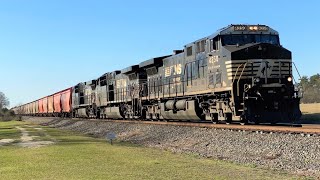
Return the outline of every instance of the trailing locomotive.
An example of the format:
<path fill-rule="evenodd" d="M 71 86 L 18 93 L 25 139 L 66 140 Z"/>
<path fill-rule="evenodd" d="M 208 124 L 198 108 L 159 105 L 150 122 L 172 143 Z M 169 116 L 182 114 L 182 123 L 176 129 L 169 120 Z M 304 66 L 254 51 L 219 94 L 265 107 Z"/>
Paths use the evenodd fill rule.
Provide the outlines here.
<path fill-rule="evenodd" d="M 136 65 L 131 66 L 122 70 L 106 73 L 97 79 L 74 86 L 68 92 L 69 98 L 54 98 L 52 104 L 69 104 L 70 108 L 60 108 L 48 104 L 48 96 L 46 101 L 41 99 L 32 103 L 32 108 L 29 104 L 14 108 L 17 112 L 21 108 L 24 115 L 39 115 L 46 116 L 51 115 L 90 118 L 132 119 L 171 120 L 207 120 L 216 123 L 222 120 L 227 122 L 238 121 L 245 123 L 290 123 L 298 121 L 301 116 L 299 105 L 300 99 L 298 92 L 293 83 L 293 65 L 291 52 L 280 45 L 279 33 L 266 25 L 230 25 L 218 31 L 211 36 L 205 37 L 184 46 L 183 50 L 175 50 L 173 54 L 165 56 L 153 58 Z M 50 107 L 54 107 L 53 112 L 49 112 Z"/>

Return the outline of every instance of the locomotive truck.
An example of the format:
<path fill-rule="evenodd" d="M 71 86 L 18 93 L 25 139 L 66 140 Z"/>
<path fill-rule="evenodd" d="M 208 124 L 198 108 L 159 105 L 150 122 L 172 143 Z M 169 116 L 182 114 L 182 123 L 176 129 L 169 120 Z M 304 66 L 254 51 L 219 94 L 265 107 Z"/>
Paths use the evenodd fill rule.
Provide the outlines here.
<path fill-rule="evenodd" d="M 278 32 L 266 25 L 229 25 L 213 34 L 185 45 L 182 50 L 174 50 L 172 54 L 150 59 L 124 69 L 106 73 L 96 79 L 78 84 L 70 88 L 13 109 L 25 115 L 42 116 L 57 116 L 83 118 L 165 120 L 192 120 L 217 122 L 222 121 L 229 123 L 236 121 L 243 123 L 292 123 L 300 120 L 301 114 L 299 106 L 300 100 L 299 91 L 294 85 L 292 54 L 280 44 L 280 40 Z"/>

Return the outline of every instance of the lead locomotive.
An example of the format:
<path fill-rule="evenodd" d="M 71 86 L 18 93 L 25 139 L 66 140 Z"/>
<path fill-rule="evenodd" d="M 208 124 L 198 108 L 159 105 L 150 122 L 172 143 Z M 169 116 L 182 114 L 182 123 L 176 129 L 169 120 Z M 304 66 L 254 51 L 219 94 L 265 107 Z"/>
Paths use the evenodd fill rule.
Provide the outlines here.
<path fill-rule="evenodd" d="M 186 120 L 209 120 L 215 122 L 222 120 L 227 122 L 238 121 L 245 123 L 291 123 L 297 121 L 301 116 L 299 105 L 300 99 L 293 83 L 294 79 L 292 72 L 293 66 L 291 52 L 281 46 L 278 32 L 265 25 L 231 25 L 218 31 L 212 35 L 198 40 L 184 46 L 183 50 L 175 50 L 173 54 L 151 59 L 119 71 L 107 73 L 95 80 L 79 84 L 72 88 L 72 92 L 70 116 L 79 117 L 122 119 Z"/>

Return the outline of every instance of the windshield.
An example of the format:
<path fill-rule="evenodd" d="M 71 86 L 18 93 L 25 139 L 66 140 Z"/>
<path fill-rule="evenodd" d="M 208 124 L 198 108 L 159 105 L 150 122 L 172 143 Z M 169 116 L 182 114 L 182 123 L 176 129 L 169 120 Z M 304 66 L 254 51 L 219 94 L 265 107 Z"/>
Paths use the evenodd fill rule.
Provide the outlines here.
<path fill-rule="evenodd" d="M 272 44 L 279 45 L 279 40 L 277 35 L 261 34 L 252 34 L 248 35 L 240 34 L 233 34 L 231 35 L 223 35 L 222 38 L 222 44 L 223 46 L 228 45 L 242 45 L 252 43 L 268 43 Z"/>

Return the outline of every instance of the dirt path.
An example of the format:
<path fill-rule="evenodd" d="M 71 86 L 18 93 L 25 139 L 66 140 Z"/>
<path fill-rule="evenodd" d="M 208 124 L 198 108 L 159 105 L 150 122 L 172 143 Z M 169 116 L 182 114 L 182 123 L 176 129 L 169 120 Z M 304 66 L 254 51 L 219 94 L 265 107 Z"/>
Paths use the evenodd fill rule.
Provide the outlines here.
<path fill-rule="evenodd" d="M 20 127 L 15 127 L 20 130 L 22 135 L 20 139 L 21 139 L 21 142 L 16 144 L 19 146 L 27 148 L 36 148 L 53 144 L 56 143 L 53 141 L 55 140 L 51 138 L 50 137 L 51 141 L 47 141 L 35 140 L 36 136 L 30 136 L 29 132 L 24 128 Z M 49 137 L 51 136 L 44 132 L 42 128 L 35 128 L 32 126 L 28 126 L 29 128 L 33 128 L 39 131 L 43 132 L 44 136 Z"/>
<path fill-rule="evenodd" d="M 14 142 L 16 140 L 12 139 L 1 139 L 0 142 L 0 147 L 4 145 L 6 145 Z"/>
<path fill-rule="evenodd" d="M 17 127 L 16 128 L 20 130 L 22 134 L 21 139 L 22 142 L 29 142 L 33 140 L 33 139 L 30 135 L 29 137 L 29 133 L 24 129 L 26 128 Z"/>

